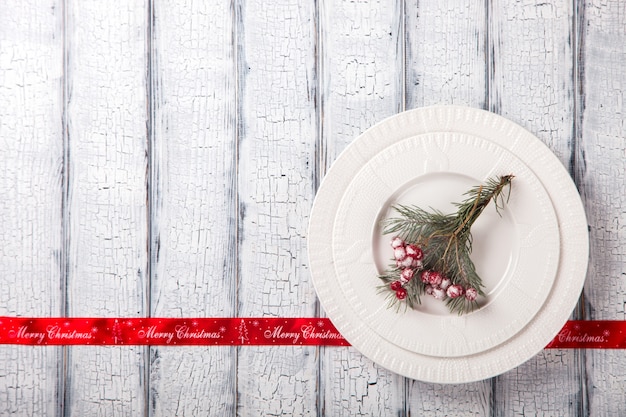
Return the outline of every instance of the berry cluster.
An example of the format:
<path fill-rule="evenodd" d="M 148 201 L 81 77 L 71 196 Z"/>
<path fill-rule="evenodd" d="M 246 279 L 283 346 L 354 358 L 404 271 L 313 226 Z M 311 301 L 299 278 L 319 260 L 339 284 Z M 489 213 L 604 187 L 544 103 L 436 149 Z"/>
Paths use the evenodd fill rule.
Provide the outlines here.
<path fill-rule="evenodd" d="M 423 251 L 419 246 L 411 244 L 406 244 L 400 237 L 396 237 L 391 241 L 391 245 L 394 251 L 394 258 L 396 262 L 396 267 L 401 271 L 399 279 L 391 283 L 390 286 L 391 290 L 395 292 L 397 298 L 401 300 L 405 299 L 407 296 L 407 291 L 404 287 L 414 276 L 416 272 L 419 272 L 422 268 Z"/>
<path fill-rule="evenodd" d="M 478 291 L 474 288 L 465 288 L 461 285 L 452 283 L 450 279 L 439 272 L 434 270 L 423 270 L 423 261 L 424 254 L 421 248 L 414 244 L 408 244 L 399 237 L 394 237 L 391 241 L 391 245 L 394 251 L 394 257 L 397 269 L 401 270 L 399 279 L 395 280 L 389 284 L 389 288 L 394 291 L 397 299 L 404 300 L 408 294 L 405 286 L 416 274 L 421 273 L 420 279 L 424 286 L 424 291 L 436 299 L 442 300 L 446 298 L 454 299 L 464 296 L 467 301 L 474 301 L 478 295 Z"/>

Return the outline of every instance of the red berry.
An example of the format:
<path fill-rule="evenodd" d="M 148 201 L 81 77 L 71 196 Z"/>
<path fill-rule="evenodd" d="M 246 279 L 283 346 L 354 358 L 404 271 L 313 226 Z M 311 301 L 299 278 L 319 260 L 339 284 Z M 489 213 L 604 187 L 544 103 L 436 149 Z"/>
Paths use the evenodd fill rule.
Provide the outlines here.
<path fill-rule="evenodd" d="M 412 257 L 408 256 L 406 256 L 401 262 L 402 268 L 408 268 L 412 266 L 414 261 Z"/>
<path fill-rule="evenodd" d="M 390 284 L 390 286 L 391 290 L 396 291 L 402 288 L 402 283 L 398 280 L 394 281 Z"/>
<path fill-rule="evenodd" d="M 423 271 L 421 275 L 421 281 L 426 284 L 429 284 L 429 277 L 432 272 L 433 271 L 427 270 L 425 271 Z"/>
<path fill-rule="evenodd" d="M 454 284 L 456 285 L 452 285 L 447 289 L 446 294 L 451 298 L 456 298 L 463 295 L 464 294 L 464 290 L 462 286 L 458 285 Z"/>
<path fill-rule="evenodd" d="M 414 272 L 415 271 L 409 268 L 407 268 L 403 270 L 401 274 L 401 280 L 408 281 L 409 281 L 413 278 Z"/>
<path fill-rule="evenodd" d="M 400 247 L 404 246 L 405 243 L 404 242 L 400 237 L 394 237 L 391 241 L 391 245 L 394 249 Z"/>
<path fill-rule="evenodd" d="M 450 279 L 448 278 L 443 278 L 442 281 L 439 286 L 444 290 L 447 290 L 450 286 L 452 283 Z"/>
<path fill-rule="evenodd" d="M 444 298 L 446 293 L 445 292 L 445 291 L 438 287 L 433 287 L 431 295 L 436 299 L 438 299 L 440 300 Z"/>
<path fill-rule="evenodd" d="M 406 253 L 408 256 L 412 256 L 414 259 L 418 260 L 422 260 L 423 258 L 423 252 L 421 248 L 419 246 L 411 244 L 406 246 Z"/>
<path fill-rule="evenodd" d="M 394 257 L 395 259 L 400 261 L 404 260 L 406 256 L 406 252 L 404 248 L 405 247 L 398 247 L 394 249 Z"/>
<path fill-rule="evenodd" d="M 407 297 L 407 293 L 406 289 L 402 288 L 396 290 L 396 297 L 400 300 L 402 300 L 406 298 Z"/>
<path fill-rule="evenodd" d="M 427 278 L 428 279 L 428 283 L 434 286 L 438 286 L 442 283 L 443 277 L 440 272 L 434 271 L 430 271 Z"/>
<path fill-rule="evenodd" d="M 465 298 L 469 301 L 474 301 L 477 297 L 478 293 L 476 289 L 474 288 L 468 288 L 465 292 Z"/>

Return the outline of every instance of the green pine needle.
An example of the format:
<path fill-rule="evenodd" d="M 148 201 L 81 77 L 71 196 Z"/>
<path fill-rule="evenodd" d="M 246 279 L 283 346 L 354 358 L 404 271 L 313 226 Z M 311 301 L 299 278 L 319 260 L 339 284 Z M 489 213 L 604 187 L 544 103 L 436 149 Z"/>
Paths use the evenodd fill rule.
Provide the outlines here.
<path fill-rule="evenodd" d="M 384 224 L 384 233 L 398 236 L 408 243 L 420 245 L 424 254 L 423 269 L 439 271 L 455 284 L 461 285 L 465 288 L 475 288 L 481 296 L 484 296 L 484 287 L 471 259 L 472 243 L 471 227 L 492 200 L 499 215 L 505 201 L 504 189 L 509 186 L 506 201 L 510 195 L 510 185 L 514 175 L 506 175 L 487 180 L 485 184 L 472 188 L 464 194 L 468 197 L 461 203 L 455 203 L 457 210 L 455 214 L 445 214 L 436 210 L 429 212 L 419 207 L 399 205 L 393 208 L 398 212 L 399 217 L 386 220 Z M 388 291 L 391 306 L 403 302 L 410 308 L 416 308 L 421 302 L 420 297 L 425 291 L 425 286 L 417 275 L 403 287 L 407 290 L 407 298 L 401 301 L 396 298 L 395 294 L 389 287 L 390 283 L 399 279 L 402 271 L 394 266 L 379 277 L 385 284 L 380 287 L 380 291 Z M 450 311 L 461 314 L 474 310 L 477 306 L 476 301 L 469 301 L 464 297 L 446 298 L 446 303 Z"/>

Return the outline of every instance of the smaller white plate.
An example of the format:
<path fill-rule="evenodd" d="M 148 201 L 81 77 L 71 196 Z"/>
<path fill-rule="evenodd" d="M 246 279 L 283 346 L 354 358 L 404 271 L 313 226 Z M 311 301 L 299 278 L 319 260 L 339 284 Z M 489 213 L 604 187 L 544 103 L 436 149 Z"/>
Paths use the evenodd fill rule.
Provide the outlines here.
<path fill-rule="evenodd" d="M 339 203 L 335 219 L 332 244 L 337 283 L 354 310 L 380 336 L 404 349 L 427 355 L 446 357 L 469 355 L 489 349 L 511 338 L 532 319 L 546 299 L 556 274 L 559 256 L 559 240 L 557 219 L 548 194 L 534 174 L 514 155 L 498 145 L 478 137 L 457 133 L 431 133 L 411 137 L 393 144 L 370 159 L 356 174 Z M 453 202 L 459 202 L 466 198 L 462 193 L 494 176 L 514 174 L 511 197 L 498 215 L 492 202 L 471 229 L 474 243 L 472 258 L 485 286 L 486 298 L 479 298 L 480 309 L 462 316 L 449 312 L 444 303 L 427 295 L 421 296 L 422 304 L 415 310 L 389 309 L 385 296 L 377 290 L 382 283 L 377 277 L 386 269 L 393 254 L 388 243 L 392 236 L 383 236 L 380 226 L 382 218 L 395 216 L 390 207 L 399 203 L 437 209 L 447 213 L 454 212 Z"/>

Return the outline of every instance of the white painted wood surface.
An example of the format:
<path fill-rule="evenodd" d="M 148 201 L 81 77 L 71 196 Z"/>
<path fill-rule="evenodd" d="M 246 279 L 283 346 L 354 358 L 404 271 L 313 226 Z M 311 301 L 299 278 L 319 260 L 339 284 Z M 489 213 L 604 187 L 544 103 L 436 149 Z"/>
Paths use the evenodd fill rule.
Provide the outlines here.
<path fill-rule="evenodd" d="M 148 281 L 147 223 L 147 162 L 146 112 L 147 24 L 145 2 L 110 2 L 105 9 L 97 2 L 72 1 L 65 4 L 65 73 L 65 132 L 67 193 L 65 197 L 64 228 L 66 270 L 65 294 L 67 315 L 77 317 L 103 316 L 134 317 L 146 315 L 145 295 Z M 64 414 L 73 416 L 135 414 L 145 412 L 147 401 L 145 394 L 145 373 L 148 349 L 144 347 L 103 347 L 75 346 L 67 349 L 62 377 L 64 381 Z"/>
<path fill-rule="evenodd" d="M 583 300 L 573 317 L 625 320 L 623 198 L 625 194 L 626 4 L 619 0 L 479 1 L 334 1 L 157 1 L 108 2 L 53 0 L 42 2 L 7 1 L 0 12 L 0 289 L 0 315 L 165 317 L 322 316 L 309 275 L 306 253 L 306 225 L 316 189 L 329 166 L 345 146 L 367 127 L 404 109 L 433 104 L 461 104 L 492 110 L 521 124 L 541 138 L 567 167 L 582 194 L 590 226 L 591 262 Z M 495 378 L 470 384 L 436 385 L 406 379 L 377 366 L 352 348 L 280 347 L 0 347 L 0 415 L 19 416 L 377 415 L 480 416 L 610 416 L 626 414 L 623 383 L 626 376 L 625 351 L 546 350 L 520 367 Z"/>
<path fill-rule="evenodd" d="M 60 290 L 63 283 L 63 254 L 62 223 L 64 178 L 63 101 L 63 44 L 60 40 L 63 32 L 63 16 L 61 3 L 53 0 L 44 2 L 6 2 L 0 15 L 0 114 L 0 216 L 2 223 L 0 230 L 0 266 L 2 277 L 0 309 L 2 315 L 61 315 L 63 311 L 63 297 Z M 60 413 L 57 394 L 62 387 L 59 377 L 63 370 L 63 347 L 46 347 L 40 350 L 27 347 L 0 346 L 0 415 L 56 415 Z"/>
<path fill-rule="evenodd" d="M 151 229 L 150 233 L 151 273 L 149 300 L 151 315 L 161 317 L 233 317 L 236 313 L 236 264 L 234 255 L 237 247 L 236 218 L 236 84 L 234 34 L 235 21 L 228 1 L 197 2 L 153 1 L 149 29 L 151 33 L 149 68 L 147 74 L 151 89 L 149 136 Z M 234 415 L 236 392 L 236 347 L 197 348 L 156 346 L 150 349 L 148 389 L 151 416 L 191 415 Z"/>

